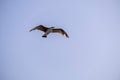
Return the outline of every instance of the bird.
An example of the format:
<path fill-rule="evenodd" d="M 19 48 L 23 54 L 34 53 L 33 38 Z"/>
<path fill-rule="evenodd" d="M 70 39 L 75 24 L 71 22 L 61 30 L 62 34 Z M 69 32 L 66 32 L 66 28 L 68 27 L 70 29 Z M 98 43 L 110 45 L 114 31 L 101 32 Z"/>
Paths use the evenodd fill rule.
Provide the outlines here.
<path fill-rule="evenodd" d="M 61 28 L 50 27 L 46 27 L 42 25 L 39 25 L 35 27 L 28 31 L 30 32 L 34 30 L 39 30 L 44 32 L 45 33 L 41 36 L 44 38 L 47 38 L 48 34 L 53 33 L 59 33 L 66 37 L 67 38 L 69 38 L 68 34 Z"/>

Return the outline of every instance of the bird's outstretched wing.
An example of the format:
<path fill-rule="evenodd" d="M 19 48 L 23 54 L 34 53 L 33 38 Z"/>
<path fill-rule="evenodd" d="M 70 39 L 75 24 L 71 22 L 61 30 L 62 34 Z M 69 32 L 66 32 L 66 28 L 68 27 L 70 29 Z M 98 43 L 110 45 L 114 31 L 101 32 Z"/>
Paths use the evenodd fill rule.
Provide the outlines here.
<path fill-rule="evenodd" d="M 40 26 L 36 26 L 36 27 L 31 29 L 30 32 L 37 29 L 38 30 L 42 30 L 40 31 L 46 32 L 48 28 L 42 25 L 38 25 Z"/>
<path fill-rule="evenodd" d="M 53 33 L 59 33 L 66 36 L 68 38 L 70 37 L 68 35 L 64 30 L 60 28 L 58 29 L 53 29 Z"/>

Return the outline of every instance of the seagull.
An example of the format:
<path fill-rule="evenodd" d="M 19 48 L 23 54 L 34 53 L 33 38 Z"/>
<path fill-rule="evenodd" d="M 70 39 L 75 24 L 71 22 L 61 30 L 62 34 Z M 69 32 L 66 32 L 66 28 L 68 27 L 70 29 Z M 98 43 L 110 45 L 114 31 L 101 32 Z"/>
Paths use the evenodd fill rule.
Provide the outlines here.
<path fill-rule="evenodd" d="M 40 30 L 44 32 L 44 35 L 41 37 L 46 38 L 47 38 L 47 35 L 51 33 L 59 33 L 68 38 L 69 38 L 68 34 L 62 29 L 61 28 L 49 27 L 49 28 L 42 25 L 38 25 L 40 26 L 36 26 L 36 27 L 31 29 L 30 32 L 34 30 Z"/>

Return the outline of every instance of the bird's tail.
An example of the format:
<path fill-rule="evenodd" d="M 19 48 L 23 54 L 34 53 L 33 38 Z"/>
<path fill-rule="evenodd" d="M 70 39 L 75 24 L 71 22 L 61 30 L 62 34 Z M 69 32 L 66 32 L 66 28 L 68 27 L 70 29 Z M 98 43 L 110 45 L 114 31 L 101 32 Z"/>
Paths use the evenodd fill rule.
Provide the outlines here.
<path fill-rule="evenodd" d="M 42 37 L 47 38 L 47 35 L 43 35 Z"/>
<path fill-rule="evenodd" d="M 47 38 L 47 34 L 46 33 L 41 37 L 46 38 Z"/>

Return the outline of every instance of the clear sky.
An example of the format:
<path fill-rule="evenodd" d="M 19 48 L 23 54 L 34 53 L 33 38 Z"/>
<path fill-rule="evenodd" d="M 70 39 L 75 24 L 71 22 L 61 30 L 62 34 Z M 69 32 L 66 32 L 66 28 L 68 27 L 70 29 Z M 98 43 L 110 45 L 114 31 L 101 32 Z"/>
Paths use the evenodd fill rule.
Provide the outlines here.
<path fill-rule="evenodd" d="M 1 0 L 0 3 L 0 80 L 120 80 L 120 0 Z M 49 27 L 52 26 L 63 28 L 67 32 L 70 37 L 69 39 L 64 37 L 59 34 L 50 34 L 46 39 L 41 37 L 43 34 L 43 32 L 37 31 L 29 32 L 30 29 L 41 24 Z"/>

